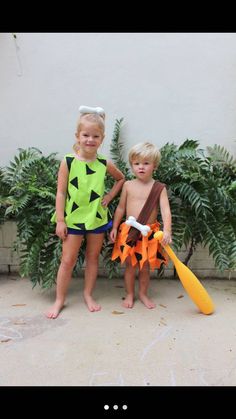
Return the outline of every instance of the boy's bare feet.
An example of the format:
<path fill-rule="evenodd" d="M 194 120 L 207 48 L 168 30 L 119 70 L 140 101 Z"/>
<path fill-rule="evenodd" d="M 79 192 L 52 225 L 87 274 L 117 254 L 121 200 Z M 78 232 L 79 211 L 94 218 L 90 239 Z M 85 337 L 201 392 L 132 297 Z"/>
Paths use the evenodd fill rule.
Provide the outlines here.
<path fill-rule="evenodd" d="M 89 311 L 93 312 L 95 311 L 99 311 L 101 310 L 101 306 L 97 303 L 95 301 L 90 295 L 84 295 L 84 299 L 88 307 Z"/>
<path fill-rule="evenodd" d="M 125 299 L 122 304 L 122 306 L 124 306 L 126 308 L 132 308 L 134 304 L 134 299 L 133 295 L 127 295 Z"/>
<path fill-rule="evenodd" d="M 64 306 L 64 303 L 59 301 L 56 301 L 52 307 L 45 313 L 46 317 L 53 319 L 56 319 L 58 316 L 60 312 Z"/>
<path fill-rule="evenodd" d="M 150 299 L 145 295 L 143 294 L 139 294 L 139 298 L 147 308 L 152 309 L 156 307 L 156 304 Z"/>

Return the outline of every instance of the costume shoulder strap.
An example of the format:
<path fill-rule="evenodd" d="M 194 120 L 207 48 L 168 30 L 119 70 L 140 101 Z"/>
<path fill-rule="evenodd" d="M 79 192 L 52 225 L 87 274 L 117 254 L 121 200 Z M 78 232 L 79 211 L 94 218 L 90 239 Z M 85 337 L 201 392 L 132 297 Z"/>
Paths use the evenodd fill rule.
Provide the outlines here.
<path fill-rule="evenodd" d="M 64 157 L 65 162 L 66 161 L 68 169 L 69 172 L 70 170 L 72 161 L 73 161 L 75 157 L 72 153 L 68 153 L 70 154 L 66 154 Z"/>
<path fill-rule="evenodd" d="M 97 156 L 97 160 L 105 166 L 107 166 L 107 159 L 104 155 L 98 154 Z"/>
<path fill-rule="evenodd" d="M 142 224 L 146 224 L 154 208 L 159 204 L 160 196 L 162 190 L 167 186 L 163 183 L 156 181 L 155 181 L 148 197 L 137 219 L 138 222 Z"/>
<path fill-rule="evenodd" d="M 107 157 L 104 155 L 99 153 L 97 156 L 97 158 L 103 159 L 107 160 Z"/>

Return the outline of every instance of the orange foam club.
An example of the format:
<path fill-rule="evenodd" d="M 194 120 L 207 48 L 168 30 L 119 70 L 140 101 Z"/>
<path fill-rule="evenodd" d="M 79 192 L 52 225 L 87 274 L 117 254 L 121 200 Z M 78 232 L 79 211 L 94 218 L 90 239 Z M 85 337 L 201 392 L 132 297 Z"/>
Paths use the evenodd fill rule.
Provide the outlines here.
<path fill-rule="evenodd" d="M 202 313 L 208 315 L 213 313 L 215 308 L 212 300 L 207 292 L 203 286 L 198 279 L 189 268 L 180 261 L 172 249 L 169 245 L 163 245 L 161 244 L 172 261 L 174 265 L 180 280 L 184 288 L 194 303 L 195 303 Z M 163 231 L 159 231 L 154 234 L 154 238 L 159 241 L 161 241 L 163 237 Z"/>

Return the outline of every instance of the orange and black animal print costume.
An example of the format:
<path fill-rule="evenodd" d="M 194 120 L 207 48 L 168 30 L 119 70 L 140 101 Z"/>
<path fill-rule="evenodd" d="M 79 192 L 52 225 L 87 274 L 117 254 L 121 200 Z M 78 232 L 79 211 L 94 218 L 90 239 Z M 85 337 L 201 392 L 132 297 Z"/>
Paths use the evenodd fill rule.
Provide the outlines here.
<path fill-rule="evenodd" d="M 154 237 L 154 234 L 160 229 L 160 225 L 157 221 L 153 224 L 148 224 L 152 230 L 149 231 L 147 236 L 140 235 L 139 239 L 135 242 L 131 241 L 127 242 L 128 233 L 131 227 L 124 223 L 119 226 L 119 228 L 116 241 L 114 245 L 112 256 L 112 260 L 119 258 L 121 263 L 124 263 L 127 257 L 130 256 L 132 266 L 138 264 L 140 269 L 142 269 L 144 262 L 149 261 L 150 269 L 153 270 L 157 267 L 159 269 L 162 263 L 167 264 L 168 260 L 167 256 L 164 250 L 159 243 Z"/>
<path fill-rule="evenodd" d="M 151 270 L 159 268 L 163 262 L 166 266 L 168 262 L 168 258 L 166 253 L 162 247 L 156 239 L 154 239 L 154 235 L 160 228 L 160 224 L 156 221 L 155 223 L 146 225 L 150 225 L 150 230 L 147 236 L 141 235 L 140 231 L 123 223 L 119 227 L 117 237 L 114 246 L 112 256 L 112 260 L 119 258 L 122 264 L 129 255 L 131 259 L 132 266 L 139 265 L 140 269 L 142 269 L 144 263 L 148 260 Z M 146 224 L 155 206 L 158 206 L 161 192 L 166 185 L 157 181 L 155 181 L 148 197 L 137 219 L 138 222 L 142 224 Z"/>

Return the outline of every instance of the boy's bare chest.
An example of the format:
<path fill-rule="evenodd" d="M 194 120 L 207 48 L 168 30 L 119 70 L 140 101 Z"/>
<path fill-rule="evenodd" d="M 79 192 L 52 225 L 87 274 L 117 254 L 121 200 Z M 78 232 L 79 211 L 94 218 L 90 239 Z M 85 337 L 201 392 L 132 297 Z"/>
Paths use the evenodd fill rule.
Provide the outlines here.
<path fill-rule="evenodd" d="M 132 201 L 146 202 L 147 199 L 150 193 L 152 186 L 148 187 L 143 187 L 138 185 L 134 185 L 130 187 L 128 195 L 131 202 Z"/>

